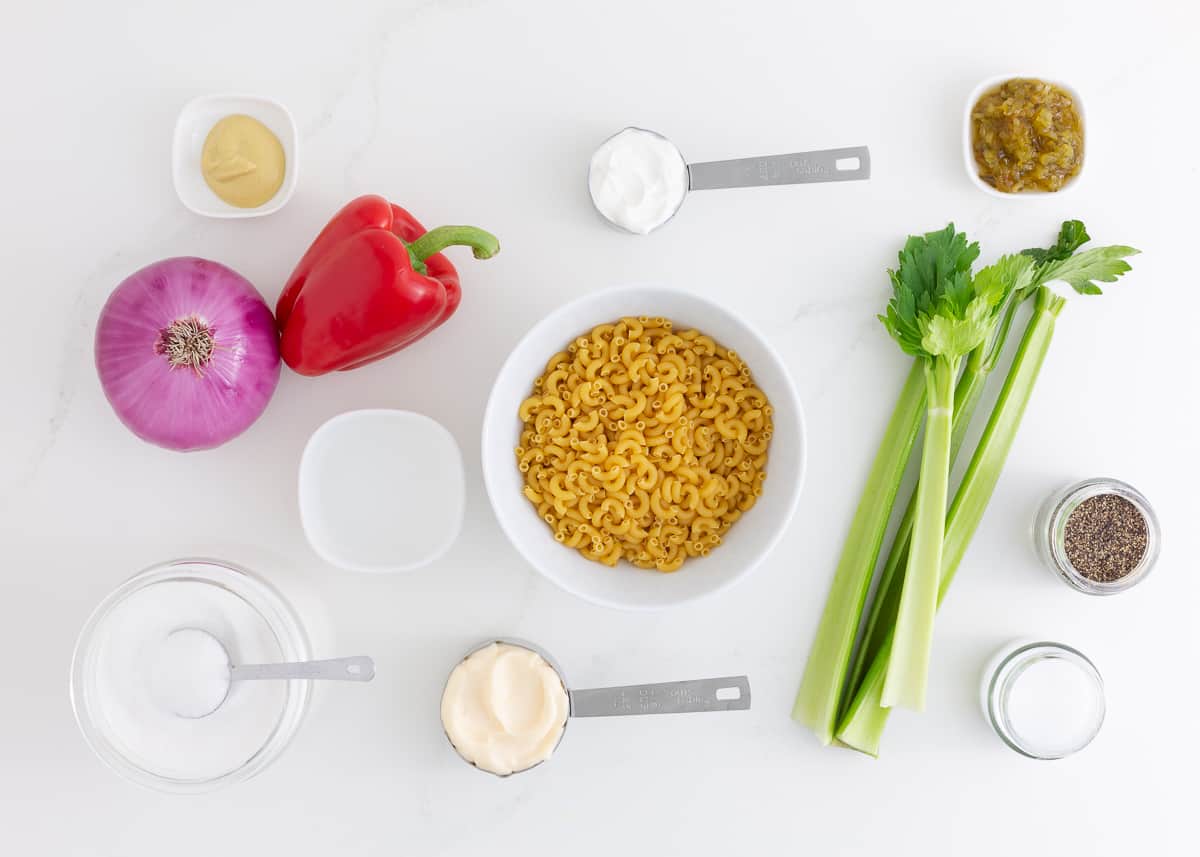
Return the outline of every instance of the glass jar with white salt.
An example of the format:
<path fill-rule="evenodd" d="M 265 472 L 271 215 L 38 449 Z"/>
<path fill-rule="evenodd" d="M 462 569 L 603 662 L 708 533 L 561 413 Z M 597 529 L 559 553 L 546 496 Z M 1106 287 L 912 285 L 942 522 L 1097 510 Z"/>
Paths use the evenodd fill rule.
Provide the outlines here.
<path fill-rule="evenodd" d="M 1062 759 L 1087 747 L 1099 732 L 1105 715 L 1104 683 L 1094 664 L 1079 650 L 1060 643 L 1044 641 L 1027 641 L 1008 645 L 995 655 L 984 670 L 981 699 L 985 716 L 996 733 L 1008 747 L 1029 758 L 1044 760 Z"/>

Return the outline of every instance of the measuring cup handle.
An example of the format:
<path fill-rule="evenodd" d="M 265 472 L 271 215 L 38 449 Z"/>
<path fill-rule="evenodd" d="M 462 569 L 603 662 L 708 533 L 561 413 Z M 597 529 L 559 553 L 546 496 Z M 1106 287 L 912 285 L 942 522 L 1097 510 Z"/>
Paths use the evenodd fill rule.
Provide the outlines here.
<path fill-rule="evenodd" d="M 867 146 L 689 164 L 689 190 L 696 190 L 774 185 L 864 180 L 870 178 L 870 156 Z"/>
<path fill-rule="evenodd" d="M 571 716 L 581 717 L 662 714 L 742 710 L 750 709 L 751 699 L 749 681 L 746 676 L 729 677 L 605 688 L 574 690 L 570 692 Z"/>

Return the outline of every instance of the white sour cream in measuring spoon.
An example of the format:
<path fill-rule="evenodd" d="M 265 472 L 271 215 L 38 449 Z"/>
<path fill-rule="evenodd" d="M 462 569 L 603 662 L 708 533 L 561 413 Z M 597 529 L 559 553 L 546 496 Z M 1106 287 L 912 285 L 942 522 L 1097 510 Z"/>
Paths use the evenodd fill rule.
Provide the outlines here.
<path fill-rule="evenodd" d="M 634 234 L 648 234 L 672 218 L 690 191 L 698 190 L 866 180 L 870 175 L 870 156 L 868 147 L 861 146 L 689 164 L 672 142 L 660 134 L 640 128 L 628 127 L 606 140 L 592 156 L 589 171 L 589 190 L 594 206 L 601 215 L 618 227 Z"/>
<path fill-rule="evenodd" d="M 688 167 L 681 153 L 669 140 L 654 132 L 630 127 L 609 138 L 597 150 L 591 159 L 589 173 L 589 189 L 594 205 L 603 216 L 619 227 L 637 234 L 648 234 L 671 218 L 681 205 L 688 191 L 689 181 Z"/>

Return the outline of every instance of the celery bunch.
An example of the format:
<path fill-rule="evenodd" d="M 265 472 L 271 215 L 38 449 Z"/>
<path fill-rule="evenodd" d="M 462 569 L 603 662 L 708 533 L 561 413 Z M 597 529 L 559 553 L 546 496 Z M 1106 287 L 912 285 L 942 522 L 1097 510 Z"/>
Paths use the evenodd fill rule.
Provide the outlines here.
<path fill-rule="evenodd" d="M 1064 301 L 1045 284 L 1062 280 L 1080 294 L 1099 294 L 1096 282 L 1113 282 L 1130 267 L 1123 259 L 1138 252 L 1128 247 L 1106 247 L 1075 253 L 1089 238 L 1080 221 L 1067 221 L 1054 246 L 1005 257 L 972 276 L 969 269 L 979 251 L 952 227 L 908 240 L 891 275 L 893 296 L 883 321 L 892 337 L 917 360 L 895 409 L 850 530 L 802 680 L 793 716 L 813 729 L 823 744 L 833 739 L 875 755 L 891 704 L 923 708 L 934 614 L 981 519 L 1019 425 Z M 947 515 L 948 473 L 987 378 L 998 362 L 1018 305 L 1033 297 L 1035 310 L 995 408 Z M 864 624 L 862 614 L 885 531 L 924 410 L 926 429 L 918 488 L 909 503 L 882 572 L 875 600 Z M 852 663 L 850 654 L 862 623 L 862 641 Z"/>

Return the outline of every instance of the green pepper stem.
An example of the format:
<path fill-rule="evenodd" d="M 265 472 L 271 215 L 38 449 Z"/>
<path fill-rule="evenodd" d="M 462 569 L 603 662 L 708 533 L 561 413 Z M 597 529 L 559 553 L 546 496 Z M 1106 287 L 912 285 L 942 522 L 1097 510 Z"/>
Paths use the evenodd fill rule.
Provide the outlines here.
<path fill-rule="evenodd" d="M 481 229 L 470 226 L 440 226 L 429 231 L 407 245 L 411 256 L 417 262 L 423 262 L 432 255 L 452 246 L 467 246 L 471 248 L 476 259 L 488 259 L 500 251 L 499 241 L 495 236 Z"/>

